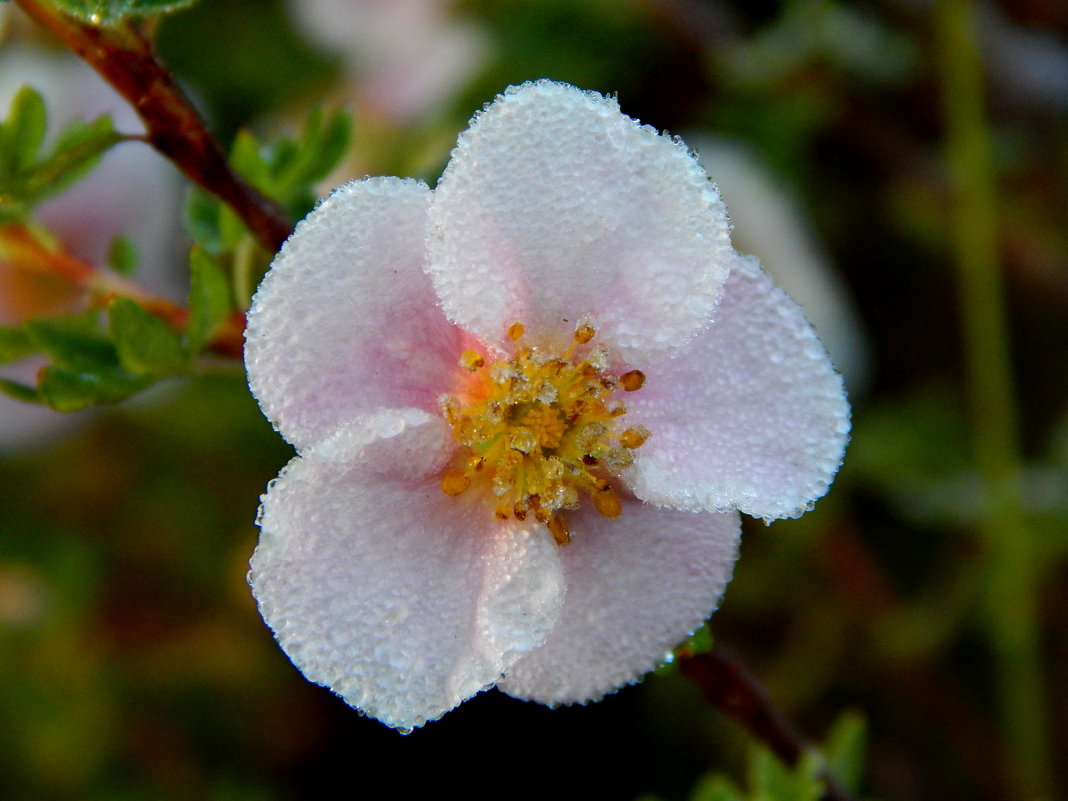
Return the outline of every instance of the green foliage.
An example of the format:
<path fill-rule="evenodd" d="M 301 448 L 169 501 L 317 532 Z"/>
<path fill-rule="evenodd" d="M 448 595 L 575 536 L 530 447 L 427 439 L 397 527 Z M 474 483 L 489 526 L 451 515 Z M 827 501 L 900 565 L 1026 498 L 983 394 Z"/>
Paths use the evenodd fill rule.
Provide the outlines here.
<path fill-rule="evenodd" d="M 39 352 L 51 362 L 38 372 L 36 389 L 10 380 L 0 380 L 0 392 L 21 400 L 42 403 L 60 411 L 74 411 L 93 406 L 118 403 L 163 378 L 188 374 L 195 368 L 197 358 L 226 321 L 231 311 L 229 283 L 218 264 L 200 248 L 194 248 L 191 258 L 191 282 L 188 319 L 183 333 L 130 297 L 116 297 L 107 308 L 107 326 L 101 325 L 99 312 L 94 311 L 50 319 L 31 320 L 20 327 L 0 327 L 0 363 L 11 362 Z"/>
<path fill-rule="evenodd" d="M 121 236 L 114 239 L 108 254 L 108 266 L 121 275 L 130 275 L 135 271 L 138 260 L 138 254 L 137 249 L 133 242 L 126 238 Z"/>
<path fill-rule="evenodd" d="M 229 286 L 225 275 L 219 266 L 206 252 L 199 248 L 193 248 L 191 255 L 191 281 L 189 297 L 189 317 L 186 334 L 188 351 L 195 354 L 208 342 L 225 320 L 231 307 Z"/>
<path fill-rule="evenodd" d="M 119 402 L 148 385 L 150 381 L 126 371 L 121 364 L 115 346 L 100 334 L 96 312 L 46 320 L 29 321 L 23 328 L 37 350 L 48 356 L 52 363 L 38 373 L 35 399 L 59 411 L 74 411 L 91 406 Z M 22 400 L 30 399 L 24 391 Z"/>
<path fill-rule="evenodd" d="M 859 788 L 863 770 L 866 728 L 863 719 L 855 713 L 845 713 L 833 727 L 822 755 L 814 750 L 806 753 L 794 769 L 785 765 L 762 745 L 753 745 L 749 753 L 747 775 L 748 793 L 743 791 L 727 777 L 720 774 L 712 774 L 703 778 L 693 790 L 689 801 L 819 801 L 825 791 L 824 772 L 829 773 L 845 791 L 855 794 Z"/>
<path fill-rule="evenodd" d="M 0 327 L 0 364 L 16 361 L 34 353 L 37 349 L 32 339 L 26 331 L 15 327 Z"/>
<path fill-rule="evenodd" d="M 864 718 L 856 712 L 850 712 L 842 715 L 836 723 L 828 738 L 826 749 L 827 767 L 843 788 L 852 793 L 858 793 L 862 781 L 867 740 L 867 727 Z"/>
<path fill-rule="evenodd" d="M 110 333 L 122 368 L 132 374 L 157 378 L 161 378 L 183 372 L 189 361 L 178 334 L 166 323 L 129 298 L 117 298 L 109 305 L 108 312 Z"/>
<path fill-rule="evenodd" d="M 52 0 L 53 4 L 66 12 L 92 23 L 114 24 L 127 18 L 148 17 L 172 12 L 191 6 L 196 0 Z"/>
<path fill-rule="evenodd" d="M 309 212 L 315 203 L 314 185 L 335 167 L 345 152 L 351 133 L 351 119 L 344 111 L 337 111 L 327 116 L 320 110 L 313 110 L 308 116 L 304 129 L 298 138 L 282 137 L 270 145 L 261 144 L 247 129 L 238 133 L 231 148 L 231 162 L 236 172 L 265 195 L 281 204 L 293 220 L 299 219 Z M 209 252 L 215 254 L 236 250 L 244 246 L 250 237 L 242 222 L 230 208 L 205 192 L 198 190 L 192 194 L 186 208 L 187 224 L 195 241 Z"/>
<path fill-rule="evenodd" d="M 248 131 L 238 132 L 231 150 L 231 162 L 236 172 L 263 194 L 279 203 L 294 221 L 303 217 L 313 208 L 316 196 L 313 186 L 335 167 L 347 148 L 351 132 L 351 120 L 345 112 L 339 110 L 327 116 L 318 109 L 309 114 L 304 129 L 298 138 L 281 137 L 270 145 L 264 145 Z M 229 266 L 232 274 L 234 297 L 239 305 L 246 304 L 273 254 L 265 252 L 232 209 L 214 196 L 200 190 L 191 193 L 185 209 L 187 226 L 195 242 L 207 252 Z"/>
<path fill-rule="evenodd" d="M 4 200 L 0 213 L 0 224 L 23 219 L 33 206 L 71 184 L 91 168 L 105 151 L 124 138 L 113 129 L 110 118 L 105 116 L 89 122 L 77 121 L 66 126 L 50 149 L 43 150 L 47 125 L 46 109 L 41 94 L 25 85 L 13 98 L 5 121 L 0 126 L 0 195 Z"/>

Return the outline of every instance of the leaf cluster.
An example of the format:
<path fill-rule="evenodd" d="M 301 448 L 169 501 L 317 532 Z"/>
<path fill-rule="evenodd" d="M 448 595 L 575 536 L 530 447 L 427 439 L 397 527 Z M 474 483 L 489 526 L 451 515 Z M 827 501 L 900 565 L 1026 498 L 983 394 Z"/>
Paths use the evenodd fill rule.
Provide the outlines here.
<path fill-rule="evenodd" d="M 755 744 L 750 748 L 747 771 L 748 792 L 743 791 L 732 780 L 721 774 L 712 774 L 702 779 L 693 790 L 689 801 L 819 801 L 826 796 L 825 775 L 833 776 L 840 787 L 850 794 L 855 794 L 859 789 L 863 772 L 866 737 L 865 721 L 856 713 L 847 713 L 836 722 L 821 753 L 813 750 L 805 754 L 796 767 L 791 768 L 785 765 L 763 746 Z"/>
<path fill-rule="evenodd" d="M 50 363 L 38 371 L 35 387 L 0 378 L 0 391 L 24 401 L 39 402 L 66 413 L 97 405 L 117 403 L 150 386 L 158 379 L 191 373 L 202 350 L 225 323 L 231 310 L 228 280 L 213 259 L 198 248 L 191 255 L 191 285 L 187 317 L 180 328 L 147 310 L 144 305 L 126 296 L 112 299 L 106 309 L 106 327 L 102 323 L 98 309 L 51 319 L 31 320 L 19 327 L 0 328 L 0 364 L 39 354 L 46 356 Z"/>
<path fill-rule="evenodd" d="M 13 98 L 6 118 L 0 126 L 0 224 L 22 220 L 36 204 L 67 187 L 91 169 L 105 151 L 125 138 L 113 129 L 110 117 L 103 116 L 91 121 L 74 121 L 60 133 L 51 147 L 44 148 L 47 123 L 46 106 L 39 92 L 25 85 Z"/>
<path fill-rule="evenodd" d="M 351 132 L 351 119 L 344 111 L 336 111 L 329 115 L 316 108 L 309 116 L 299 137 L 281 137 L 268 145 L 262 143 L 248 130 L 241 130 L 235 138 L 231 151 L 231 165 L 238 174 L 264 195 L 280 204 L 292 220 L 302 219 L 315 204 L 314 185 L 323 178 L 338 164 L 348 144 Z M 238 216 L 216 197 L 198 189 L 193 194 L 187 207 L 187 224 L 196 242 L 214 255 L 243 248 L 251 236 Z"/>
<path fill-rule="evenodd" d="M 98 309 L 57 318 L 32 320 L 16 327 L 0 328 L 0 365 L 37 354 L 49 359 L 32 386 L 0 378 L 0 391 L 22 400 L 41 403 L 63 412 L 122 401 L 161 379 L 193 372 L 203 350 L 212 344 L 223 327 L 237 320 L 234 310 L 243 306 L 270 258 L 230 207 L 200 189 L 192 194 L 186 219 L 195 244 L 190 256 L 191 286 L 187 309 L 142 298 L 136 288 L 117 281 L 115 291 L 105 288 L 106 316 Z M 35 204 L 83 177 L 109 147 L 122 140 L 107 117 L 68 125 L 51 148 L 44 149 L 47 115 L 41 94 L 26 86 L 17 94 L 0 132 L 0 223 L 32 224 L 28 215 Z M 282 205 L 295 221 L 314 206 L 313 186 L 335 166 L 349 143 L 350 119 L 340 112 L 329 115 L 313 111 L 301 135 L 264 145 L 246 131 L 234 141 L 231 157 L 234 170 L 259 191 Z M 116 14 L 134 8 L 162 10 L 168 3 L 136 2 L 67 2 L 87 13 Z M 136 266 L 137 256 L 132 244 L 120 237 L 114 243 L 108 261 L 114 272 L 128 276 Z M 240 348 L 237 327 L 226 336 Z"/>

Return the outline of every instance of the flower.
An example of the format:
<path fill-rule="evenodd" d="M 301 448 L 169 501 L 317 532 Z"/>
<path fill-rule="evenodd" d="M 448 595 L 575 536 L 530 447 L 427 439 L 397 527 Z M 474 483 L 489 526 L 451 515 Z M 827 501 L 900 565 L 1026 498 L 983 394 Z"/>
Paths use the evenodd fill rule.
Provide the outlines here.
<path fill-rule="evenodd" d="M 766 519 L 798 515 L 826 491 L 841 459 L 849 425 L 842 383 L 797 306 L 765 277 L 755 260 L 733 253 L 725 209 L 714 186 L 683 145 L 623 116 L 615 100 L 546 80 L 509 89 L 472 120 L 435 191 L 413 180 L 370 178 L 340 187 L 301 223 L 279 253 L 253 300 L 248 319 L 246 359 L 251 387 L 267 417 L 299 452 L 263 495 L 250 580 L 262 614 L 288 656 L 310 678 L 391 727 L 422 726 L 488 686 L 551 705 L 592 701 L 642 677 L 709 616 L 729 578 L 736 555 L 740 511 Z"/>
<path fill-rule="evenodd" d="M 346 92 L 362 112 L 357 116 L 364 124 L 368 115 L 380 123 L 405 124 L 439 110 L 469 81 L 487 59 L 490 50 L 487 33 L 472 21 L 458 18 L 453 0 L 291 0 L 290 5 L 301 31 L 339 58 L 349 83 Z"/>

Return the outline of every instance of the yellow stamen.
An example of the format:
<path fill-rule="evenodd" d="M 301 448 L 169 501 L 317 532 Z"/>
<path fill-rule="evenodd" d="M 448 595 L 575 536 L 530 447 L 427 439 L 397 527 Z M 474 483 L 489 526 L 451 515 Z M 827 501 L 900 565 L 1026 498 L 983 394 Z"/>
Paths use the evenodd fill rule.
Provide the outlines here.
<path fill-rule="evenodd" d="M 633 463 L 632 450 L 644 444 L 650 433 L 640 425 L 619 431 L 615 421 L 626 413 L 626 406 L 612 396 L 620 390 L 635 391 L 644 383 L 644 374 L 634 369 L 619 375 L 610 370 L 611 356 L 603 346 L 588 347 L 596 332 L 587 322 L 576 327 L 572 342 L 562 354 L 522 343 L 525 327 L 517 320 L 508 329 L 508 336 L 516 345 L 513 358 L 488 364 L 478 351 L 463 351 L 459 364 L 472 375 L 455 394 L 441 397 L 442 413 L 460 447 L 455 463 L 442 474 L 441 490 L 452 496 L 482 488 L 497 520 L 534 520 L 547 526 L 557 544 L 564 545 L 572 539 L 563 512 L 577 508 L 583 495 L 589 498 L 598 514 L 609 519 L 622 514 L 622 504 L 611 479 Z"/>

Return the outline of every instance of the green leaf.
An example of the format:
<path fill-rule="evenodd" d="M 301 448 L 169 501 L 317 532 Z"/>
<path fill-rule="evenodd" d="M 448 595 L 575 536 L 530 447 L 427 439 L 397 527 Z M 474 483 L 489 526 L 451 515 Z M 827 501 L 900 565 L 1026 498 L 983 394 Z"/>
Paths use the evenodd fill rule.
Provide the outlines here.
<path fill-rule="evenodd" d="M 119 369 L 115 369 L 99 372 L 79 372 L 52 366 L 42 370 L 39 378 L 37 394 L 42 401 L 58 411 L 69 412 L 104 404 L 112 404 L 123 400 L 152 383 L 148 378 L 131 376 Z"/>
<path fill-rule="evenodd" d="M 270 193 L 270 171 L 260 152 L 260 145 L 252 134 L 247 129 L 242 129 L 236 136 L 231 149 L 231 164 L 236 171 L 253 185 L 265 192 Z"/>
<path fill-rule="evenodd" d="M 44 320 L 34 320 L 25 324 L 23 329 L 29 336 L 39 350 L 44 351 L 56 365 L 72 371 L 93 373 L 116 369 L 119 363 L 113 344 L 100 336 L 96 312 Z"/>
<path fill-rule="evenodd" d="M 160 378 L 186 371 L 188 361 L 177 333 L 163 321 L 129 298 L 116 298 L 108 308 L 110 330 L 121 366 L 132 374 Z"/>
<path fill-rule="evenodd" d="M 0 378 L 0 392 L 19 401 L 41 403 L 37 390 L 33 388 L 11 380 Z"/>
<path fill-rule="evenodd" d="M 108 265 L 117 272 L 123 275 L 130 275 L 135 271 L 138 261 L 138 250 L 131 240 L 121 236 L 113 238 L 107 258 Z"/>
<path fill-rule="evenodd" d="M 4 162 L 11 172 L 16 174 L 35 162 L 43 142 L 46 128 L 46 111 L 44 102 L 39 92 L 29 86 L 23 86 L 13 98 L 5 125 L 4 144 L 5 155 Z"/>
<path fill-rule="evenodd" d="M 749 782 L 753 797 L 765 801 L 819 801 L 824 788 L 818 777 L 817 763 L 811 755 L 804 755 L 797 767 L 792 769 L 785 765 L 766 748 L 754 748 L 750 753 Z"/>
<path fill-rule="evenodd" d="M 47 124 L 45 104 L 39 93 L 28 87 L 23 87 L 12 101 L 8 118 L 0 128 L 0 197 L 4 198 L 4 207 L 0 214 L 0 222 L 8 222 L 24 218 L 33 205 L 61 190 L 88 171 L 106 150 L 124 138 L 114 130 L 109 118 L 105 116 L 91 122 L 76 121 L 61 132 L 50 152 L 41 154 Z"/>
<path fill-rule="evenodd" d="M 221 205 L 218 214 L 218 223 L 221 242 L 224 249 L 229 250 L 236 249 L 244 239 L 252 237 L 238 215 L 228 205 Z"/>
<path fill-rule="evenodd" d="M 863 775 L 866 746 L 866 723 L 862 715 L 854 712 L 842 714 L 829 735 L 825 751 L 828 767 L 832 774 L 847 791 L 854 793 L 858 791 Z"/>
<path fill-rule="evenodd" d="M 702 778 L 694 789 L 690 797 L 690 801 L 745 801 L 745 795 L 727 778 L 720 775 L 713 775 Z"/>
<path fill-rule="evenodd" d="M 194 189 L 190 193 L 185 206 L 185 218 L 186 226 L 195 243 L 211 254 L 219 254 L 223 248 L 219 220 L 221 204 L 214 196 L 200 189 Z"/>
<path fill-rule="evenodd" d="M 292 200 L 294 196 L 309 189 L 312 184 L 326 176 L 337 164 L 346 151 L 351 134 L 351 118 L 342 111 L 337 112 L 324 122 L 324 114 L 316 108 L 309 116 L 302 137 L 294 154 L 287 159 L 279 158 L 276 164 L 278 185 L 285 201 Z"/>
<path fill-rule="evenodd" d="M 192 5 L 195 0 L 50 0 L 54 5 L 71 14 L 94 24 L 104 23 L 111 24 L 130 17 L 143 17 L 173 12 Z"/>
<path fill-rule="evenodd" d="M 103 116 L 89 122 L 77 121 L 68 126 L 60 135 L 49 157 L 33 166 L 24 176 L 22 194 L 31 202 L 37 202 L 56 193 L 75 181 L 91 169 L 108 149 L 125 139 L 114 130 L 110 117 Z"/>
<path fill-rule="evenodd" d="M 195 355 L 212 337 L 226 319 L 231 307 L 229 285 L 225 273 L 205 251 L 199 248 L 194 248 L 191 253 L 191 281 L 188 305 L 189 309 L 189 318 L 187 330 L 187 344 L 190 354 Z"/>
<path fill-rule="evenodd" d="M 682 645 L 676 651 L 676 653 L 682 652 L 692 654 L 698 654 L 710 651 L 713 646 L 713 636 L 707 621 Z"/>
<path fill-rule="evenodd" d="M 18 360 L 37 352 L 38 348 L 28 333 L 20 328 L 0 327 L 0 363 L 6 363 Z"/>

